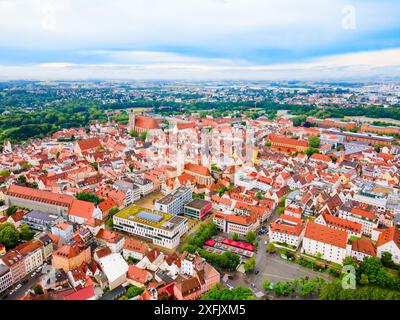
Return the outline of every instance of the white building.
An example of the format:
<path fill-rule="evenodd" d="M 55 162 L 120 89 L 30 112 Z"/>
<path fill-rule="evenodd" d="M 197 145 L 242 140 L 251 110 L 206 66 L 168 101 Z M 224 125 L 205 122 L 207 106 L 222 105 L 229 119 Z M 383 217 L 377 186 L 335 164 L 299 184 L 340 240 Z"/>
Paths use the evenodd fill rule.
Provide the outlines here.
<path fill-rule="evenodd" d="M 396 264 L 400 264 L 400 230 L 394 226 L 389 228 L 382 230 L 378 238 L 377 244 L 377 256 L 381 259 L 383 252 L 388 252 L 392 254 L 392 259 Z"/>
<path fill-rule="evenodd" d="M 285 243 L 289 245 L 294 246 L 297 248 L 300 244 L 304 235 L 304 225 L 301 219 L 290 216 L 283 214 L 275 221 L 269 226 L 269 232 L 270 242 Z"/>
<path fill-rule="evenodd" d="M 41 241 L 38 240 L 34 241 L 28 241 L 20 245 L 16 248 L 14 249 L 24 256 L 24 260 L 26 272 L 28 274 L 33 271 L 44 263 L 42 249 L 43 245 Z"/>
<path fill-rule="evenodd" d="M 13 281 L 11 272 L 10 268 L 6 265 L 4 264 L 2 260 L 0 260 L 0 293 L 7 289 L 8 288 L 13 284 Z"/>
<path fill-rule="evenodd" d="M 126 197 L 125 198 L 126 205 L 130 205 L 134 202 L 140 199 L 141 195 L 141 191 L 145 191 L 143 188 L 143 190 L 135 184 L 130 179 L 128 180 L 118 180 L 112 185 L 119 191 L 124 192 Z"/>
<path fill-rule="evenodd" d="M 363 261 L 365 257 L 372 257 L 376 256 L 376 247 L 372 241 L 371 240 L 371 239 L 365 237 L 361 237 L 361 238 L 354 240 L 350 240 L 347 245 L 347 255 L 352 257 L 359 261 Z"/>
<path fill-rule="evenodd" d="M 173 215 L 177 215 L 183 213 L 184 205 L 192 200 L 192 191 L 190 187 L 180 187 L 171 193 L 160 199 L 155 202 L 155 210 L 169 213 Z"/>
<path fill-rule="evenodd" d="M 153 243 L 160 246 L 171 249 L 176 248 L 180 242 L 180 238 L 188 231 L 188 220 L 185 218 L 162 212 L 149 210 L 138 206 L 133 205 L 116 214 L 113 218 L 114 227 L 125 232 L 150 240 Z"/>
<path fill-rule="evenodd" d="M 138 188 L 139 186 L 140 194 L 141 196 L 145 196 L 149 194 L 153 191 L 153 187 L 154 187 L 153 183 L 151 180 L 139 177 L 135 177 L 134 179 L 134 183 Z"/>
<path fill-rule="evenodd" d="M 348 235 L 345 231 L 339 230 L 315 223 L 316 222 L 309 221 L 307 224 L 302 246 L 302 252 L 314 256 L 320 255 L 322 259 L 340 264 L 346 256 L 347 251 L 346 247 Z"/>
<path fill-rule="evenodd" d="M 378 226 L 378 219 L 374 213 L 355 207 L 349 208 L 345 206 L 339 210 L 339 218 L 349 220 L 361 224 L 361 233 L 368 236 L 371 236 L 372 230 Z"/>
<path fill-rule="evenodd" d="M 112 253 L 98 260 L 100 266 L 106 277 L 108 281 L 110 290 L 112 290 L 116 288 L 122 284 L 126 282 L 126 277 L 129 266 L 122 256 L 118 253 Z"/>

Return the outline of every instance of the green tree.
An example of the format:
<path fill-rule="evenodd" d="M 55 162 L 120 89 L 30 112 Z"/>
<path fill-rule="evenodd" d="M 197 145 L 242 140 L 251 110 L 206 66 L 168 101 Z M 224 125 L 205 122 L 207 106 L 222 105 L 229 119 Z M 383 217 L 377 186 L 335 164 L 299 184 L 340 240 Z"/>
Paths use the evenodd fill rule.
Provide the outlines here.
<path fill-rule="evenodd" d="M 251 258 L 245 262 L 243 267 L 246 272 L 252 272 L 254 269 L 255 268 L 256 260 L 253 256 L 252 258 Z"/>
<path fill-rule="evenodd" d="M 361 263 L 358 269 L 358 274 L 364 274 L 368 276 L 369 283 L 372 285 L 376 285 L 385 288 L 389 288 L 389 289 L 398 287 L 398 284 L 394 276 L 393 276 L 387 272 L 379 258 L 375 257 L 365 257 Z"/>
<path fill-rule="evenodd" d="M 294 292 L 294 289 L 287 283 L 277 282 L 274 286 L 273 291 L 276 295 L 281 296 L 281 295 L 285 295 L 285 296 L 290 294 Z"/>
<path fill-rule="evenodd" d="M 359 284 L 365 285 L 369 284 L 369 280 L 367 275 L 365 274 L 361 274 L 361 277 L 359 282 L 361 283 Z"/>
<path fill-rule="evenodd" d="M 13 205 L 13 206 L 8 207 L 6 211 L 6 215 L 9 216 L 13 215 L 18 209 L 18 207 Z"/>
<path fill-rule="evenodd" d="M 303 152 L 309 157 L 310 157 L 315 153 L 320 153 L 320 151 L 319 150 L 315 148 L 310 147 L 308 148 Z"/>
<path fill-rule="evenodd" d="M 357 263 L 355 259 L 349 256 L 344 258 L 342 264 L 344 265 L 342 266 L 350 265 L 356 268 L 357 267 Z"/>
<path fill-rule="evenodd" d="M 308 143 L 309 147 L 314 148 L 318 148 L 320 145 L 320 138 L 315 136 L 313 136 L 308 139 Z"/>
<path fill-rule="evenodd" d="M 0 224 L 0 243 L 6 246 L 7 250 L 15 247 L 18 243 L 20 236 L 20 234 L 16 228 L 12 224 L 8 223 L 2 223 L 4 224 Z"/>
<path fill-rule="evenodd" d="M 138 132 L 135 130 L 131 130 L 130 132 L 130 136 L 133 137 L 138 137 Z"/>
<path fill-rule="evenodd" d="M 20 175 L 18 178 L 19 183 L 24 184 L 26 183 L 27 179 L 24 175 Z"/>
<path fill-rule="evenodd" d="M 253 243 L 255 241 L 256 237 L 256 236 L 255 232 L 250 230 L 250 231 L 247 232 L 245 238 L 247 243 Z"/>
<path fill-rule="evenodd" d="M 114 216 L 117 212 L 118 214 L 119 210 L 118 207 L 112 207 L 109 211 L 109 215 L 112 216 Z"/>
<path fill-rule="evenodd" d="M 250 300 L 254 299 L 252 292 L 249 288 L 245 288 L 238 286 L 231 290 L 230 290 L 226 288 L 221 288 L 220 284 L 215 286 L 212 286 L 210 290 L 201 297 L 201 300 Z"/>
<path fill-rule="evenodd" d="M 136 286 L 132 285 L 128 288 L 126 296 L 130 299 L 134 297 L 143 293 L 144 289 L 145 288 L 140 288 Z"/>
<path fill-rule="evenodd" d="M 233 232 L 231 236 L 231 238 L 233 241 L 237 241 L 238 239 L 238 234 L 235 232 Z"/>
<path fill-rule="evenodd" d="M 99 198 L 96 194 L 93 193 L 81 192 L 75 195 L 76 198 L 83 201 L 91 202 L 97 204 L 104 200 L 104 199 Z"/>
<path fill-rule="evenodd" d="M 392 254 L 388 252 L 383 252 L 382 255 L 381 259 L 382 265 L 388 268 L 395 268 L 397 267 L 392 258 Z"/>
<path fill-rule="evenodd" d="M 44 292 L 42 286 L 40 284 L 36 284 L 33 288 L 33 290 L 35 294 L 36 295 L 40 295 L 44 294 Z"/>
<path fill-rule="evenodd" d="M 316 280 L 311 279 L 309 280 L 304 282 L 300 287 L 299 292 L 300 296 L 305 297 L 307 297 L 317 293 L 318 289 L 318 284 Z"/>
<path fill-rule="evenodd" d="M 99 171 L 98 163 L 97 162 L 93 162 L 92 164 L 91 162 L 92 167 L 97 171 Z"/>
<path fill-rule="evenodd" d="M 271 288 L 271 281 L 267 279 L 264 279 L 262 283 L 262 286 L 265 291 L 269 291 Z"/>
<path fill-rule="evenodd" d="M 271 242 L 270 241 L 267 245 L 267 249 L 266 247 L 267 252 L 271 254 L 275 253 L 277 249 L 276 249 L 275 245 Z"/>
<path fill-rule="evenodd" d="M 27 224 L 22 224 L 19 229 L 20 237 L 21 240 L 26 240 L 24 241 L 32 240 L 35 234 L 36 233 L 32 230 L 30 228 Z"/>
<path fill-rule="evenodd" d="M 140 134 L 140 139 L 143 141 L 145 141 L 148 135 L 149 134 L 145 131 Z"/>

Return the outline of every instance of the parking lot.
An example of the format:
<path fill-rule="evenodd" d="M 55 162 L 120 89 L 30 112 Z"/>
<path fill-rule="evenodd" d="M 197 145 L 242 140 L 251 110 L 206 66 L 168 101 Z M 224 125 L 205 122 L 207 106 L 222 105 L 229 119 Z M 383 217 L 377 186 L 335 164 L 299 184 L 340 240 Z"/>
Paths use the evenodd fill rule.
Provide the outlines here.
<path fill-rule="evenodd" d="M 241 286 L 249 288 L 256 294 L 260 292 L 264 292 L 262 285 L 263 280 L 267 279 L 273 283 L 290 281 L 302 277 L 313 277 L 317 276 L 325 279 L 329 279 L 328 274 L 317 272 L 301 266 L 295 263 L 287 261 L 281 258 L 279 254 L 268 254 L 266 251 L 266 246 L 265 241 L 267 241 L 267 235 L 258 236 L 259 242 L 256 258 L 256 263 L 255 270 L 257 274 L 254 272 L 250 274 L 244 274 L 238 271 L 233 274 L 233 279 L 231 279 L 226 282 L 226 286 L 229 287 Z"/>

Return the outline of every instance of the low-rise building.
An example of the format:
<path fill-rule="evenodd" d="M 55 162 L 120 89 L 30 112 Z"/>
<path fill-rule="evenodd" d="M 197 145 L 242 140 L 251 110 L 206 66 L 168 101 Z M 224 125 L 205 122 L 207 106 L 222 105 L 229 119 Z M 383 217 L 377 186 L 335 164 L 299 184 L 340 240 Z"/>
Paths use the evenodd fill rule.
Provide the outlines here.
<path fill-rule="evenodd" d="M 4 291 L 10 287 L 13 283 L 13 281 L 11 271 L 9 267 L 5 264 L 3 263 L 1 259 L 0 260 L 0 293 Z"/>
<path fill-rule="evenodd" d="M 22 222 L 28 225 L 31 229 L 41 231 L 47 230 L 51 230 L 52 227 L 63 220 L 60 216 L 41 211 L 35 210 L 31 210 L 30 212 L 26 213 L 22 219 Z"/>
<path fill-rule="evenodd" d="M 365 257 L 375 257 L 377 253 L 376 247 L 372 241 L 371 240 L 371 239 L 364 237 L 360 237 L 362 238 L 351 240 L 353 239 L 350 239 L 347 246 L 348 246 L 348 251 L 347 255 L 352 257 L 359 261 L 363 261 Z"/>
<path fill-rule="evenodd" d="M 340 264 L 347 255 L 346 244 L 347 244 L 348 234 L 344 231 L 332 228 L 309 221 L 306 226 L 306 230 L 303 239 L 302 252 L 314 256 L 320 256 L 322 259 Z"/>
<path fill-rule="evenodd" d="M 153 243 L 160 246 L 171 249 L 176 248 L 180 242 L 180 238 L 188 231 L 188 222 L 186 218 L 177 216 L 167 213 L 158 211 L 154 211 L 134 205 L 133 205 L 115 214 L 113 218 L 114 227 L 117 229 L 149 240 Z"/>
<path fill-rule="evenodd" d="M 15 250 L 17 251 L 24 256 L 24 260 L 26 273 L 30 273 L 40 266 L 44 263 L 43 254 L 43 249 L 42 251 L 43 246 L 42 242 L 38 240 L 34 240 L 32 241 L 28 241 L 16 247 Z"/>
<path fill-rule="evenodd" d="M 380 259 L 385 251 L 386 252 L 391 253 L 393 261 L 397 264 L 400 264 L 400 230 L 394 226 L 389 228 L 382 230 L 379 235 L 378 240 L 376 244 L 377 250 L 377 255 Z"/>
<path fill-rule="evenodd" d="M 125 237 L 125 240 L 124 245 L 122 251 L 123 256 L 127 261 L 130 257 L 136 260 L 142 260 L 147 252 L 149 251 L 149 248 L 147 244 L 142 241 L 129 237 Z"/>
<path fill-rule="evenodd" d="M 96 242 L 101 246 L 106 246 L 110 248 L 113 253 L 121 252 L 123 248 L 125 240 L 125 237 L 121 234 L 117 232 L 106 229 L 101 229 L 96 235 Z"/>
<path fill-rule="evenodd" d="M 290 216 L 283 214 L 275 221 L 269 226 L 269 235 L 270 241 L 280 243 L 284 243 L 293 246 L 297 248 L 300 244 L 302 240 L 304 233 L 304 224 L 301 219 Z"/>
<path fill-rule="evenodd" d="M 126 282 L 127 274 L 129 267 L 127 263 L 123 258 L 120 253 L 113 253 L 99 259 L 99 265 L 102 270 L 106 276 L 108 281 L 110 290 L 114 289 Z"/>
<path fill-rule="evenodd" d="M 183 213 L 184 205 L 192 200 L 192 191 L 190 187 L 180 187 L 164 197 L 160 199 L 155 202 L 155 210 L 160 211 L 166 212 L 171 214 L 176 215 Z"/>
<path fill-rule="evenodd" d="M 81 246 L 77 243 L 70 245 L 65 245 L 61 247 L 57 250 L 53 252 L 52 259 L 52 263 L 53 267 L 58 269 L 62 269 L 66 272 L 74 268 L 79 267 L 83 263 L 89 263 L 91 259 L 91 251 L 90 247 L 85 247 Z"/>
<path fill-rule="evenodd" d="M 197 219 L 199 220 L 203 220 L 211 211 L 213 207 L 212 202 L 206 200 L 200 199 L 195 199 L 187 203 L 184 207 L 184 212 L 183 210 L 184 215 L 188 217 Z"/>

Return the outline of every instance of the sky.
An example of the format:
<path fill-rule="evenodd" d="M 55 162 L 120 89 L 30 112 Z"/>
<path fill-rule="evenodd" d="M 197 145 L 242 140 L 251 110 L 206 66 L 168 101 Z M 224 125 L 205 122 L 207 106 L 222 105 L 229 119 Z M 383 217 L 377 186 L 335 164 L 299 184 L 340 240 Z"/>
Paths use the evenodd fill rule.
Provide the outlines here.
<path fill-rule="evenodd" d="M 55 80 L 72 79 L 199 80 L 356 80 L 400 78 L 400 0 L 123 0 L 0 0 L 0 80 L 31 79 Z"/>

